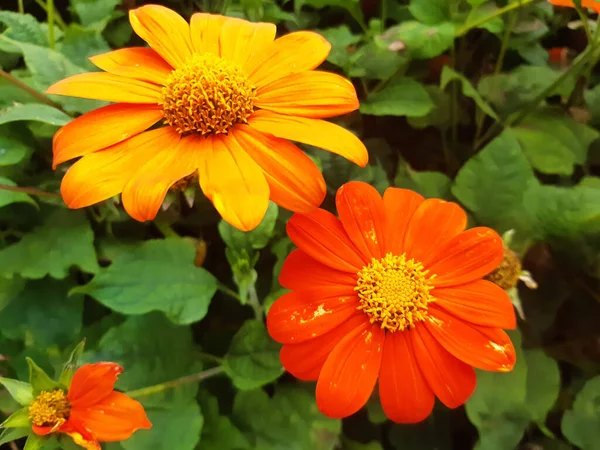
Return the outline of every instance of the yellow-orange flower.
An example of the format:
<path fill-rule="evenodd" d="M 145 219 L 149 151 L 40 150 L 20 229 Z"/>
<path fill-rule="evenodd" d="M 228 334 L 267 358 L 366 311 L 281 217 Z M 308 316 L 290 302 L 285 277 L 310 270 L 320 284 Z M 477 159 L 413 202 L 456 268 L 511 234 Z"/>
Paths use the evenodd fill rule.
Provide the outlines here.
<path fill-rule="evenodd" d="M 270 200 L 289 210 L 308 213 L 320 205 L 327 191 L 322 175 L 311 159 L 287 139 L 319 147 L 343 156 L 361 166 L 369 161 L 366 149 L 359 139 L 347 130 L 322 119 L 350 112 L 359 108 L 356 92 L 349 81 L 335 74 L 313 70 L 324 61 L 330 50 L 330 44 L 318 34 L 305 31 L 291 33 L 275 40 L 276 25 L 201 13 L 194 14 L 189 24 L 173 10 L 157 5 L 147 5 L 131 11 L 130 20 L 133 29 L 151 48 L 127 48 L 92 57 L 91 61 L 103 71 L 76 75 L 52 85 L 46 93 L 118 102 L 90 112 L 61 128 L 53 138 L 54 165 L 82 156 L 66 173 L 61 186 L 62 197 L 70 208 L 85 207 L 121 193 L 124 207 L 133 218 L 143 222 L 155 217 L 168 190 L 176 183 L 197 173 L 202 190 L 225 220 L 239 229 L 250 230 L 260 223 Z M 164 126 L 146 131 L 160 121 Z"/>
<path fill-rule="evenodd" d="M 600 12 L 600 2 L 595 0 L 582 0 L 581 3 L 584 8 L 588 8 L 592 9 L 597 12 Z M 556 6 L 561 6 L 575 8 L 573 0 L 547 0 L 552 4 Z"/>

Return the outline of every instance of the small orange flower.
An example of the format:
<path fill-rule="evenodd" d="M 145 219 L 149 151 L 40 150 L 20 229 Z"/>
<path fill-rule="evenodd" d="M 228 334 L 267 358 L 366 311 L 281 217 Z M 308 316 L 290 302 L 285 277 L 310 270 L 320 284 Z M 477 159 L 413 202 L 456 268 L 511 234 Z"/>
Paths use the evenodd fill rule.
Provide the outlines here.
<path fill-rule="evenodd" d="M 29 417 L 32 423 L 32 430 L 39 435 L 46 435 L 57 432 L 67 434 L 73 438 L 74 442 L 88 450 L 101 450 L 99 442 L 114 442 L 128 439 L 137 429 L 150 429 L 151 425 L 141 404 L 127 396 L 113 389 L 118 376 L 123 370 L 118 364 L 104 362 L 84 365 L 75 372 L 68 392 L 59 389 L 51 391 L 42 391 L 29 406 Z"/>
<path fill-rule="evenodd" d="M 193 14 L 190 25 L 174 11 L 159 5 L 149 5 L 130 11 L 130 21 L 134 30 L 151 48 L 127 48 L 92 57 L 90 61 L 105 71 L 75 75 L 51 86 L 46 93 L 118 102 L 85 114 L 58 130 L 53 141 L 54 165 L 82 156 L 66 173 L 61 186 L 62 196 L 69 207 L 78 208 L 91 205 L 121 193 L 124 207 L 133 218 L 143 222 L 155 217 L 168 190 L 180 180 L 198 175 L 201 188 L 227 222 L 242 230 L 252 230 L 262 220 L 270 199 L 283 207 L 296 212 L 310 212 L 320 205 L 326 193 L 326 186 L 321 173 L 311 159 L 287 139 L 318 147 L 339 154 L 363 167 L 369 162 L 366 148 L 357 137 L 347 130 L 322 119 L 344 114 L 357 109 L 359 105 L 353 85 L 347 80 L 335 74 L 313 70 L 325 60 L 332 46 L 322 37 L 309 31 L 293 32 L 275 40 L 276 26 L 269 23 L 253 23 L 240 19 L 201 13 Z M 145 132 L 160 121 L 164 126 Z"/>
<path fill-rule="evenodd" d="M 475 390 L 476 376 L 473 367 L 491 371 L 506 372 L 512 370 L 516 359 L 514 347 L 502 328 L 515 328 L 516 317 L 508 295 L 498 286 L 481 278 L 500 264 L 504 253 L 502 240 L 495 231 L 483 226 L 466 230 L 467 218 L 464 210 L 456 204 L 436 199 L 426 199 L 408 189 L 388 188 L 382 198 L 374 188 L 362 182 L 350 182 L 338 189 L 336 201 L 339 218 L 321 208 L 308 215 L 295 214 L 287 224 L 288 235 L 299 248 L 291 253 L 284 263 L 280 277 L 281 284 L 292 291 L 277 299 L 269 311 L 267 324 L 270 335 L 283 345 L 280 356 L 283 365 L 293 375 L 302 380 L 317 380 L 316 397 L 319 409 L 327 416 L 341 418 L 355 413 L 367 402 L 378 379 L 380 397 L 384 411 L 391 420 L 401 423 L 415 423 L 423 420 L 432 412 L 435 396 L 450 409 L 462 405 Z"/>
<path fill-rule="evenodd" d="M 600 12 L 600 1 L 592 0 L 582 0 L 581 3 L 584 8 L 588 8 L 592 9 L 596 12 Z M 552 4 L 556 6 L 570 7 L 575 8 L 573 0 L 547 0 Z"/>

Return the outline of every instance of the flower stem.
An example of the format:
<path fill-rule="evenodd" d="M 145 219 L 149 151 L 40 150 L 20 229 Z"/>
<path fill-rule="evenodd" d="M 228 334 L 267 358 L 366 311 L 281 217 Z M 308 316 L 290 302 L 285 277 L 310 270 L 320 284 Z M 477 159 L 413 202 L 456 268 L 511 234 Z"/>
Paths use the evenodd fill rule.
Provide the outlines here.
<path fill-rule="evenodd" d="M 24 14 L 25 10 L 24 9 L 24 1 L 22 0 L 18 0 L 18 11 L 20 14 Z"/>
<path fill-rule="evenodd" d="M 154 224 L 163 235 L 166 239 L 171 238 L 176 238 L 180 236 L 172 229 L 172 228 L 170 224 L 164 221 L 158 220 L 153 222 L 155 223 Z"/>
<path fill-rule="evenodd" d="M 180 386 L 181 385 L 196 383 L 222 373 L 225 370 L 220 365 L 191 375 L 182 377 L 178 379 L 143 388 L 126 392 L 129 397 L 136 398 L 147 396 Z"/>
<path fill-rule="evenodd" d="M 241 303 L 243 303 L 238 293 L 228 287 L 224 284 L 220 282 L 218 282 L 217 289 L 226 295 L 227 295 L 235 299 Z"/>
<path fill-rule="evenodd" d="M 248 290 L 248 301 L 250 305 L 254 310 L 255 318 L 258 322 L 263 320 L 263 309 L 258 297 L 255 286 L 253 284 Z"/>
<path fill-rule="evenodd" d="M 4 184 L 0 184 L 0 190 L 10 191 L 15 192 L 23 193 L 36 196 L 50 197 L 57 198 L 61 198 L 61 195 L 58 193 L 54 193 L 41 190 L 36 188 L 30 187 L 21 187 L 8 185 Z"/>
<path fill-rule="evenodd" d="M 54 21 L 54 15 L 55 11 L 54 6 L 54 0 L 47 0 L 47 12 L 48 32 L 48 36 L 50 50 L 55 48 Z"/>
<path fill-rule="evenodd" d="M 53 107 L 60 110 L 64 112 L 60 105 L 53 101 L 49 98 L 43 94 L 37 91 L 14 77 L 8 73 L 0 69 L 0 77 L 4 78 L 19 88 L 25 91 L 38 100 L 43 103 Z"/>
<path fill-rule="evenodd" d="M 468 33 L 471 29 L 479 27 L 489 21 L 515 10 L 541 0 L 521 0 L 517 2 L 510 3 L 504 7 L 500 8 L 485 16 L 479 19 L 464 25 L 456 31 L 456 36 L 459 37 L 464 35 Z"/>
<path fill-rule="evenodd" d="M 66 24 L 56 9 L 54 9 L 54 18 L 56 22 L 56 26 L 57 24 L 61 29 L 62 30 L 66 30 L 67 26 Z M 42 0 L 35 0 L 35 3 L 39 6 L 47 13 L 48 11 L 48 7 L 46 3 Z"/>

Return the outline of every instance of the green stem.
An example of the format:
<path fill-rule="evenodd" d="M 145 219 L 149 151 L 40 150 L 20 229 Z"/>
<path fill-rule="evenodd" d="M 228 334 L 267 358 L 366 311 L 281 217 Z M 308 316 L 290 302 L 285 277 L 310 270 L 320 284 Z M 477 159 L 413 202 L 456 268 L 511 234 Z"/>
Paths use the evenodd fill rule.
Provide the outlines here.
<path fill-rule="evenodd" d="M 61 198 L 61 194 L 44 191 L 36 188 L 30 187 L 25 187 L 13 186 L 4 184 L 0 184 L 0 190 L 23 193 L 36 196 L 45 197 Z"/>
<path fill-rule="evenodd" d="M 260 302 L 254 285 L 252 285 L 248 290 L 248 301 L 249 305 L 253 308 L 256 321 L 263 321 L 263 310 L 262 306 Z"/>
<path fill-rule="evenodd" d="M 54 18 L 56 22 L 56 23 L 63 31 L 66 30 L 67 26 L 66 24 L 56 9 L 54 9 Z M 35 0 L 35 3 L 39 6 L 47 13 L 48 13 L 48 7 L 46 3 L 42 0 Z"/>
<path fill-rule="evenodd" d="M 521 0 L 521 1 L 508 4 L 504 7 L 500 8 L 485 16 L 479 19 L 464 25 L 456 31 L 456 36 L 459 37 L 464 35 L 468 33 L 471 29 L 479 27 L 487 22 L 510 12 L 541 0 Z"/>
<path fill-rule="evenodd" d="M 226 295 L 227 295 L 235 299 L 241 303 L 243 303 L 241 298 L 238 293 L 228 287 L 222 283 L 218 281 L 217 288 L 217 289 Z"/>
<path fill-rule="evenodd" d="M 158 220 L 154 222 L 154 224 L 163 235 L 166 238 L 176 238 L 180 236 L 172 229 L 172 228 L 170 224 L 164 221 Z"/>
<path fill-rule="evenodd" d="M 201 359 L 205 359 L 206 360 L 211 361 L 219 365 L 223 364 L 223 358 L 207 353 L 201 352 L 197 354 Z"/>
<path fill-rule="evenodd" d="M 458 139 L 458 118 L 459 114 L 458 105 L 458 83 L 454 82 L 451 87 L 451 108 L 450 112 L 451 118 L 451 148 L 446 153 L 446 161 L 448 170 L 452 173 L 453 168 L 452 157 L 452 152 L 456 150 Z M 451 65 L 454 70 L 457 69 L 456 46 L 456 40 L 450 49 L 451 61 Z"/>
<path fill-rule="evenodd" d="M 385 23 L 387 19 L 387 8 L 388 10 L 387 0 L 380 0 L 381 6 L 381 10 L 380 14 L 381 18 L 381 25 L 385 30 Z"/>
<path fill-rule="evenodd" d="M 53 107 L 60 110 L 64 112 L 60 105 L 55 102 L 42 93 L 39 92 L 29 86 L 6 72 L 0 69 L 0 77 L 4 78 L 19 88 L 25 91 L 38 100 L 43 103 Z"/>
<path fill-rule="evenodd" d="M 49 47 L 54 50 L 55 46 L 54 23 L 55 22 L 54 18 L 55 12 L 54 4 L 54 0 L 47 0 L 47 13 L 48 31 Z"/>
<path fill-rule="evenodd" d="M 127 392 L 126 393 L 129 397 L 136 398 L 142 397 L 154 394 L 183 385 L 199 382 L 214 376 L 220 374 L 224 371 L 223 367 L 220 366 L 202 371 L 198 373 L 187 376 L 174 380 L 143 388 Z"/>
<path fill-rule="evenodd" d="M 18 11 L 20 14 L 24 14 L 25 10 L 24 9 L 24 0 L 18 0 Z"/>
<path fill-rule="evenodd" d="M 590 31 L 588 17 L 586 11 L 584 11 L 582 7 L 578 6 L 574 3 L 575 7 L 576 10 L 582 22 L 585 33 L 588 40 L 588 44 L 592 42 L 592 35 Z"/>

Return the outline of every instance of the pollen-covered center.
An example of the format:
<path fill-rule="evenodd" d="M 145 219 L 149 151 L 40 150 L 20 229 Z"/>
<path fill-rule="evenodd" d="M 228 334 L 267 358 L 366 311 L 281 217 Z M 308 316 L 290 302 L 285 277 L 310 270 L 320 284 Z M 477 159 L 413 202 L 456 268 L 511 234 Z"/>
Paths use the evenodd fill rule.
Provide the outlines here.
<path fill-rule="evenodd" d="M 171 72 L 162 90 L 162 98 L 159 103 L 162 108 L 165 122 L 175 128 L 179 133 L 196 132 L 204 135 L 209 133 L 224 134 L 237 123 L 245 123 L 254 110 L 254 103 L 256 88 L 249 83 L 248 78 L 237 64 L 209 53 L 195 54 L 181 67 Z"/>
<path fill-rule="evenodd" d="M 371 263 L 358 272 L 357 291 L 360 301 L 358 309 L 366 313 L 372 323 L 378 322 L 384 330 L 394 332 L 412 328 L 416 322 L 423 321 L 427 316 L 428 304 L 435 300 L 428 292 L 434 287 L 429 283 L 434 276 L 428 276 L 429 271 L 425 270 L 420 262 L 416 262 L 412 259 L 407 261 L 405 255 L 397 256 L 388 253 L 383 259 L 373 259 Z"/>
<path fill-rule="evenodd" d="M 28 411 L 30 420 L 34 425 L 41 426 L 53 426 L 60 425 L 68 419 L 71 407 L 68 399 L 64 391 L 59 389 L 52 391 L 42 391 L 37 397 L 29 406 Z"/>

